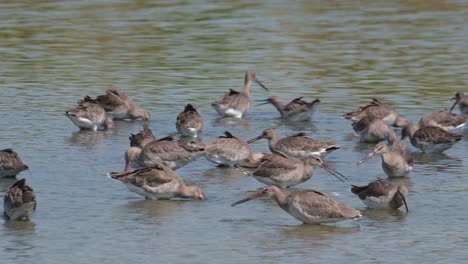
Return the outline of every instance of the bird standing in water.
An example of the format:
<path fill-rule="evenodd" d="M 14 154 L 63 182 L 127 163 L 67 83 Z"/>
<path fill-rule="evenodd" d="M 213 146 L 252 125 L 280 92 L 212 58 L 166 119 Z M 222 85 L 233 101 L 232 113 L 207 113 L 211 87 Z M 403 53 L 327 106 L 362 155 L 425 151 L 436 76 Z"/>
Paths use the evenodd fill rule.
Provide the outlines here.
<path fill-rule="evenodd" d="M 265 196 L 273 199 L 278 205 L 282 209 L 298 220 L 308 224 L 317 224 L 334 222 L 361 217 L 361 212 L 358 210 L 343 204 L 335 201 L 321 192 L 314 190 L 295 190 L 287 195 L 279 188 L 275 186 L 268 186 L 260 192 L 230 205 L 233 206 L 255 199 Z"/>
<path fill-rule="evenodd" d="M 245 75 L 244 87 L 242 91 L 236 91 L 230 88 L 230 92 L 225 94 L 221 99 L 213 103 L 212 102 L 212 107 L 222 116 L 227 117 L 242 118 L 245 113 L 249 110 L 251 102 L 250 97 L 250 89 L 252 82 L 256 82 L 258 84 L 263 88 L 268 91 L 268 88 L 266 87 L 258 80 L 256 78 L 255 72 L 251 70 L 248 70 Z"/>

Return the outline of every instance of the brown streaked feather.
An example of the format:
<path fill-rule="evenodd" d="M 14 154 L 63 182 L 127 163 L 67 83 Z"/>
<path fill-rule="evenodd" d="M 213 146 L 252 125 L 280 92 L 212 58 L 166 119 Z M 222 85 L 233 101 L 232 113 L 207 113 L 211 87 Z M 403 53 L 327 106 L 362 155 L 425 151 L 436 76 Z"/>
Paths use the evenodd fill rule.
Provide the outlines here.
<path fill-rule="evenodd" d="M 175 180 L 175 173 L 167 167 L 162 165 L 157 166 L 153 166 L 149 168 L 145 168 L 136 170 L 131 172 L 118 174 L 114 177 L 111 173 L 110 175 L 112 178 L 117 179 L 123 182 L 131 184 L 140 187 L 146 185 L 151 187 L 157 186 L 168 183 Z"/>
<path fill-rule="evenodd" d="M 442 111 L 437 111 L 424 116 L 419 120 L 420 127 L 432 126 L 436 126 L 441 128 L 447 131 L 447 130 L 455 128 L 467 122 L 468 122 L 468 115 L 457 115 L 450 112 L 446 110 L 440 110 Z"/>
<path fill-rule="evenodd" d="M 246 112 L 250 107 L 250 98 L 244 92 L 240 92 L 230 89 L 230 93 L 226 93 L 221 99 L 213 103 L 217 105 L 222 109 L 226 109 L 231 108 L 236 109 L 242 112 Z"/>
<path fill-rule="evenodd" d="M 320 192 L 313 190 L 296 190 L 288 196 L 288 206 L 297 210 L 301 211 L 309 217 L 315 217 L 319 216 L 320 218 L 327 219 L 352 218 L 357 217 L 360 215 L 359 211 L 337 202 Z"/>
<path fill-rule="evenodd" d="M 28 169 L 28 166 L 23 163 L 17 152 L 10 148 L 0 150 L 0 171 L 16 170 L 20 171 Z"/>
<path fill-rule="evenodd" d="M 370 196 L 375 197 L 379 197 L 388 195 L 389 191 L 393 188 L 394 188 L 396 192 L 396 186 L 387 180 L 385 180 L 380 178 L 364 186 L 358 186 L 352 185 L 351 191 L 355 194 L 361 199 L 365 199 Z"/>
<path fill-rule="evenodd" d="M 4 209 L 7 216 L 9 215 L 9 211 L 20 208 L 26 203 L 34 203 L 33 211 L 36 209 L 36 200 L 34 192 L 32 188 L 26 184 L 25 179 L 22 179 L 15 182 L 9 189 L 5 194 L 4 199 Z"/>
<path fill-rule="evenodd" d="M 120 108 L 131 109 L 135 108 L 135 104 L 133 100 L 124 93 L 122 92 L 112 85 L 107 91 L 106 89 L 106 93 L 105 95 L 101 95 L 96 98 L 96 101 L 108 112 L 112 112 Z"/>
<path fill-rule="evenodd" d="M 451 134 L 440 128 L 438 127 L 430 126 L 428 127 L 422 128 L 418 130 L 414 133 L 413 138 L 416 138 L 421 141 L 428 142 L 435 144 L 449 143 L 457 141 L 459 141 L 464 137 L 460 135 L 455 135 Z"/>
<path fill-rule="evenodd" d="M 272 174 L 272 170 L 275 170 L 278 175 L 286 173 L 289 171 L 296 170 L 299 166 L 303 166 L 303 162 L 298 159 L 291 157 L 284 157 L 279 155 L 273 154 L 267 154 L 263 156 L 258 164 L 258 166 L 253 173 L 253 175 L 263 177 L 270 177 Z"/>

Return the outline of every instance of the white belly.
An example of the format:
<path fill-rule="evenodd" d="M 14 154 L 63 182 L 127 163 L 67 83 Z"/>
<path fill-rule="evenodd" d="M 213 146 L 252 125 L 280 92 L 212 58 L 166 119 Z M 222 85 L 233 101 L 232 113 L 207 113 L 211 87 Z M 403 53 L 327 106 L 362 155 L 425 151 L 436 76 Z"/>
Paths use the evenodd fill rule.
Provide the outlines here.
<path fill-rule="evenodd" d="M 96 131 L 98 126 L 99 125 L 89 119 L 71 115 L 68 115 L 68 116 L 77 127 L 84 129 L 90 129 Z"/>

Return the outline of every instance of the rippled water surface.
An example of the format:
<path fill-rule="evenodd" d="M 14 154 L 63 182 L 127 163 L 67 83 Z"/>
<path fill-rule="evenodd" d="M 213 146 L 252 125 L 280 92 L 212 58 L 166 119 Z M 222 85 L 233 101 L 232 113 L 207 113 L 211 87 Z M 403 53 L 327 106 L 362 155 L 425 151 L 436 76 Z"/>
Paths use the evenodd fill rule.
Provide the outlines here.
<path fill-rule="evenodd" d="M 354 164 L 369 151 L 372 145 L 358 144 L 349 124 L 341 115 L 376 97 L 395 106 L 400 114 L 416 122 L 422 115 L 451 106 L 449 100 L 458 89 L 467 92 L 468 52 L 468 4 L 464 1 L 263 1 L 201 1 L 56 1 L 3 1 L 0 5 L 0 112 L 1 148 L 13 147 L 31 168 L 17 177 L 26 178 L 37 194 L 38 208 L 31 222 L 4 222 L 0 227 L 0 263 L 194 263 L 427 263 L 460 263 L 468 257 L 468 217 L 467 138 L 441 155 L 417 155 L 413 174 L 403 182 L 411 186 L 408 198 L 410 214 L 369 210 L 342 184 L 317 168 L 313 178 L 297 187 L 318 189 L 349 205 L 364 210 L 364 218 L 341 222 L 334 226 L 304 226 L 268 200 L 258 200 L 233 208 L 229 204 L 250 194 L 263 185 L 234 169 L 217 168 L 202 158 L 178 170 L 187 182 L 202 186 L 208 199 L 204 201 L 148 201 L 126 189 L 124 185 L 105 176 L 106 172 L 124 170 L 123 154 L 128 145 L 128 135 L 140 131 L 142 122 L 118 122 L 117 128 L 109 131 L 80 132 L 62 113 L 85 95 L 98 96 L 111 84 L 121 88 L 152 114 L 150 126 L 158 137 L 176 132 L 174 124 L 177 113 L 189 102 L 198 104 L 205 120 L 204 141 L 209 141 L 227 130 L 248 140 L 267 128 L 276 125 L 279 134 L 286 135 L 302 131 L 317 139 L 337 141 L 343 148 L 326 157 L 329 165 L 348 176 L 353 184 L 365 184 L 379 176 L 385 177 L 378 158 L 358 167 Z M 235 122 L 219 118 L 209 104 L 230 88 L 240 89 L 246 69 L 256 69 L 257 77 L 271 90 L 270 94 L 254 85 L 252 92 L 253 100 L 276 94 L 286 101 L 302 95 L 309 100 L 320 97 L 321 103 L 313 121 L 301 124 L 284 123 L 271 105 L 253 107 L 245 119 Z M 1 195 L 15 181 L 10 179 L 0 179 Z M 265 141 L 253 144 L 257 151 L 268 151 Z"/>

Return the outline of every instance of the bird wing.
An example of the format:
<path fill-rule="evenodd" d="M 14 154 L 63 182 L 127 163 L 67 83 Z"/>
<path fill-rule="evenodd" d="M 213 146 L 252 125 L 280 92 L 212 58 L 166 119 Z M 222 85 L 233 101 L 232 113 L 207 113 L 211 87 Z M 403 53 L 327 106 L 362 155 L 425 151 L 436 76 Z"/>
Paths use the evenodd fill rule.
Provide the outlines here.
<path fill-rule="evenodd" d="M 295 191 L 288 196 L 288 204 L 291 210 L 294 210 L 300 213 L 304 214 L 305 217 L 314 219 L 329 218 L 340 218 L 344 217 L 342 212 L 338 203 L 322 193 L 314 190 L 299 190 Z"/>
<path fill-rule="evenodd" d="M 303 165 L 302 162 L 291 157 L 284 157 L 280 155 L 272 154 L 267 154 L 262 157 L 257 168 L 254 172 L 253 175 L 261 177 L 270 177 L 274 174 L 275 175 L 281 175 L 297 169 L 299 165 Z"/>
<path fill-rule="evenodd" d="M 4 149 L 0 151 L 0 170 L 10 170 L 17 169 L 19 166 L 24 165 L 18 154 L 14 151 L 12 149 L 8 148 L 9 149 Z"/>
<path fill-rule="evenodd" d="M 433 126 L 429 126 L 420 129 L 413 134 L 413 138 L 416 138 L 424 142 L 430 142 L 436 144 L 451 143 L 451 142 L 460 140 L 463 136 L 451 134 L 442 129 L 438 127 Z"/>
<path fill-rule="evenodd" d="M 244 94 L 234 90 L 230 89 L 230 92 L 225 94 L 222 98 L 215 102 L 214 103 L 223 109 L 232 108 L 238 108 L 238 110 L 243 112 L 247 111 L 250 106 L 250 99 Z"/>

